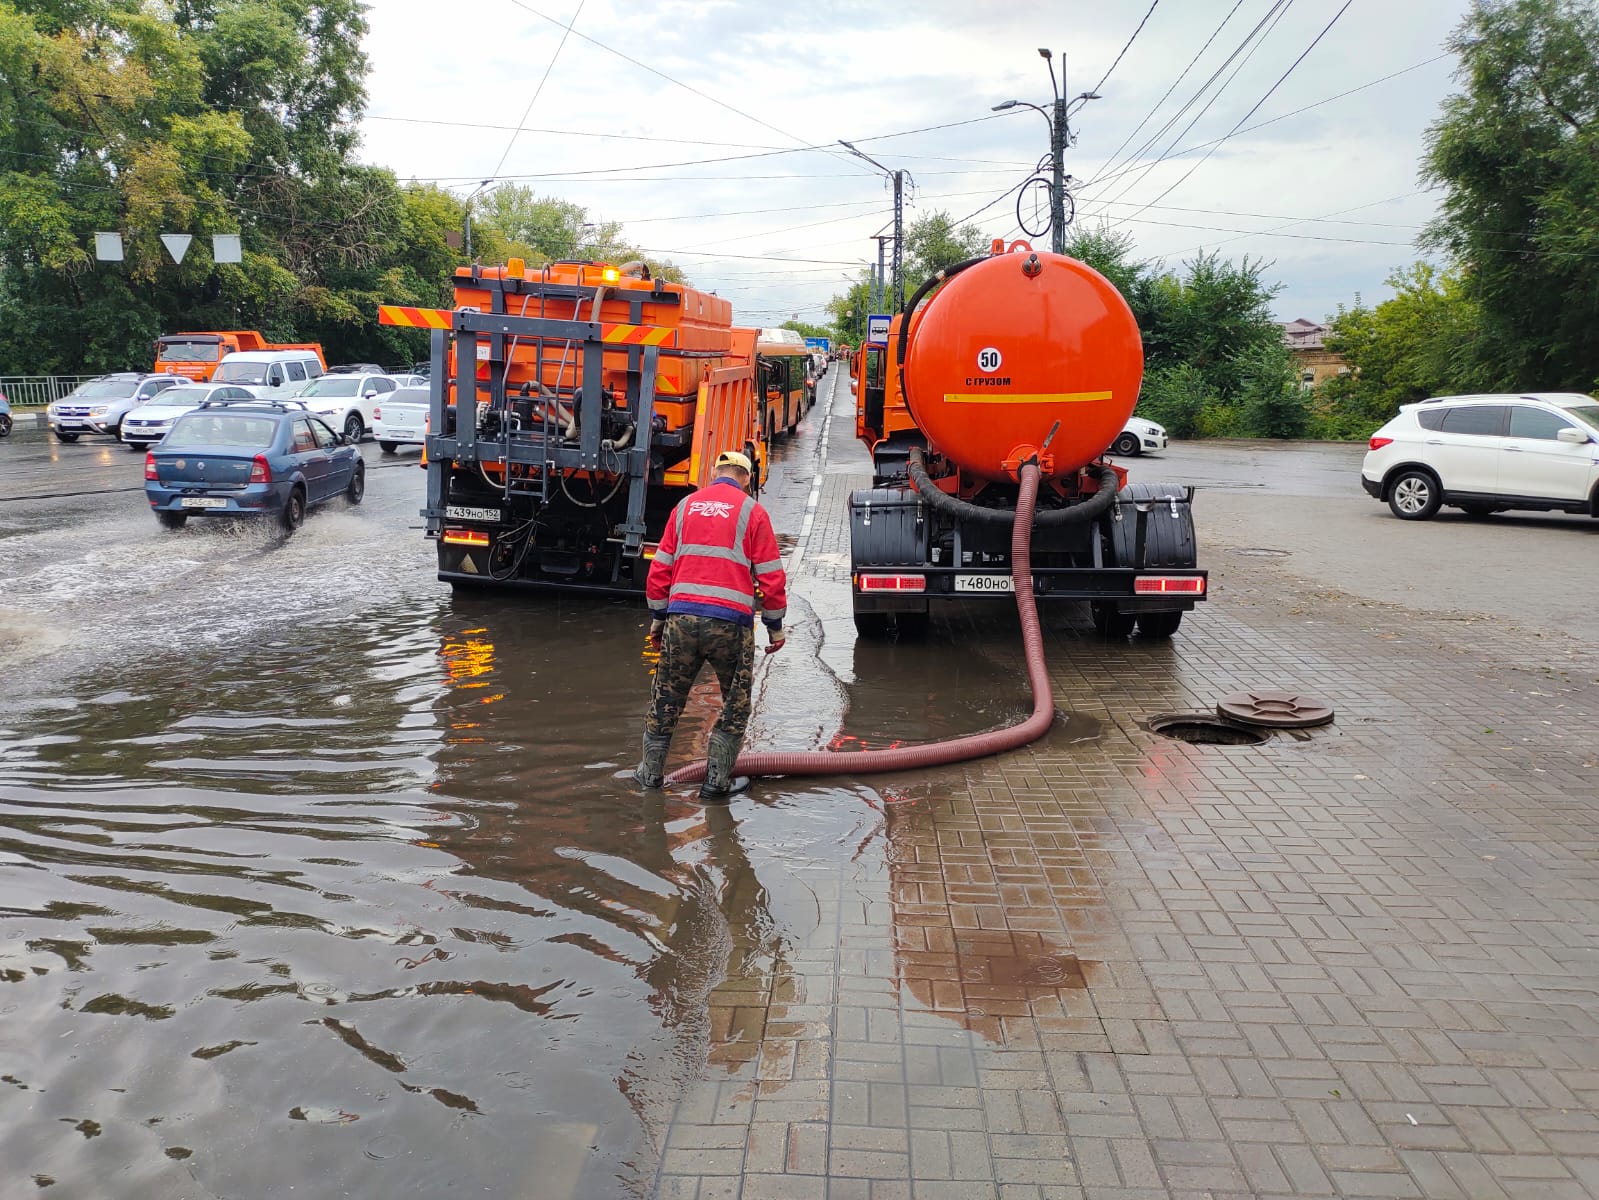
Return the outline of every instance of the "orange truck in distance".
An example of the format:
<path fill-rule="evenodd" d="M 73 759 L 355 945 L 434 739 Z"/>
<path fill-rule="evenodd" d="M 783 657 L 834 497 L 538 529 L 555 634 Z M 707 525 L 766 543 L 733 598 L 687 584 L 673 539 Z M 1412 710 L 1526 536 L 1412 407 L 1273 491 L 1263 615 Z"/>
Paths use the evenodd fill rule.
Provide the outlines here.
<path fill-rule="evenodd" d="M 194 381 L 209 381 L 226 354 L 240 351 L 306 350 L 314 352 L 325 368 L 326 364 L 320 343 L 271 343 L 256 331 L 198 331 L 177 333 L 161 336 L 155 343 L 154 373 L 178 375 Z"/>

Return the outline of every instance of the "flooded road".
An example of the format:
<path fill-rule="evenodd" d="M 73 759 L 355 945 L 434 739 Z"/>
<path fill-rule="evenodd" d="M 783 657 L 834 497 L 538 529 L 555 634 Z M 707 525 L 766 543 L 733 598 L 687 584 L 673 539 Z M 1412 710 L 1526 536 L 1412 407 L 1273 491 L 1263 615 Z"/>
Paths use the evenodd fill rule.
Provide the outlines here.
<path fill-rule="evenodd" d="M 494 1196 L 630 1196 L 652 1191 L 665 1122 L 682 1089 L 714 1063 L 748 1060 L 738 1028 L 712 1028 L 710 991 L 770 979 L 823 918 L 799 868 L 882 869 L 885 795 L 865 786 L 763 784 L 728 810 L 703 811 L 691 796 L 643 797 L 616 773 L 633 765 L 648 682 L 641 607 L 542 596 L 453 596 L 433 579 L 431 547 L 417 530 L 423 473 L 368 446 L 368 502 L 319 509 L 291 540 L 252 526 L 159 530 L 142 503 L 138 458 L 118 448 L 19 438 L 1 448 L 0 649 L 9 684 L 0 726 L 0 1193 L 122 1197 L 435 1194 L 449 1187 Z M 946 727 L 982 728 L 1010 715 L 979 687 L 960 700 L 961 678 L 891 645 L 854 648 L 847 613 L 812 593 L 797 602 L 789 652 L 762 666 L 752 744 L 865 744 Z M 824 422 L 820 406 L 781 453 L 765 499 L 789 546 L 815 493 Z M 678 737 L 675 760 L 703 747 L 715 694 L 696 694 Z M 998 661 L 970 656 L 964 679 L 1005 680 L 1014 651 L 997 632 Z M 861 675 L 893 677 L 863 704 L 850 691 Z M 915 781 L 888 800 L 934 795 L 933 784 Z"/>

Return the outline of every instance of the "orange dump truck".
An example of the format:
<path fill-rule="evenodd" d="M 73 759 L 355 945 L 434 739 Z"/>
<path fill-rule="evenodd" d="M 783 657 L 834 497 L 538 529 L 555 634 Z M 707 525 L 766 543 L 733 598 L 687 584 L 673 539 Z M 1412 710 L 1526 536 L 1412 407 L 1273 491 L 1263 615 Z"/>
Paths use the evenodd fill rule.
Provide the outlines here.
<path fill-rule="evenodd" d="M 752 458 L 756 486 L 765 481 L 767 449 L 756 382 L 756 330 L 735 328 L 728 300 L 652 277 L 645 265 L 563 262 L 531 269 L 515 258 L 504 267 L 460 267 L 454 279 L 454 309 L 380 308 L 380 323 L 432 329 L 429 434 L 426 440 L 427 500 L 423 513 L 428 536 L 436 541 L 439 578 L 453 585 L 528 586 L 641 595 L 655 545 L 677 500 L 710 480 L 718 453 L 737 449 Z"/>
<path fill-rule="evenodd" d="M 165 335 L 156 340 L 153 372 L 177 375 L 196 381 L 210 380 L 225 354 L 241 351 L 310 350 L 325 362 L 320 344 L 272 343 L 256 331 L 194 331 Z"/>

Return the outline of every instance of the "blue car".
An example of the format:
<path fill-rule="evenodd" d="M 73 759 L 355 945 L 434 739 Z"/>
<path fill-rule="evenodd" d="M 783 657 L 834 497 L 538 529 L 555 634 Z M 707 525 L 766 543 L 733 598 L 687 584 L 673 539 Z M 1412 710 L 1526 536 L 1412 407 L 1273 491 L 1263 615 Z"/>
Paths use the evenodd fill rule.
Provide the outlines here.
<path fill-rule="evenodd" d="M 251 401 L 209 401 L 180 416 L 156 448 L 147 452 L 145 464 L 145 494 L 160 524 L 166 529 L 182 529 L 190 516 L 227 517 L 274 515 L 289 534 L 303 523 L 308 508 L 340 496 L 357 505 L 364 496 L 364 462 L 351 441 L 293 402 Z"/>
<path fill-rule="evenodd" d="M 6 437 L 11 433 L 13 426 L 13 420 L 9 403 L 4 394 L 0 392 L 0 438 Z"/>

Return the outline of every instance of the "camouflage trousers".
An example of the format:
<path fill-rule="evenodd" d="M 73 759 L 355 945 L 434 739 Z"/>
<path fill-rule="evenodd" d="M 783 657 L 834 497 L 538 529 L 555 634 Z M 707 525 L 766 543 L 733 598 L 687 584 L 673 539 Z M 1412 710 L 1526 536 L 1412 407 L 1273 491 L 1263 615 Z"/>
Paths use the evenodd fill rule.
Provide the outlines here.
<path fill-rule="evenodd" d="M 750 716 L 754 647 L 754 629 L 711 617 L 675 613 L 666 618 L 660 655 L 654 678 L 651 703 L 645 722 L 646 733 L 670 738 L 703 665 L 708 663 L 716 674 L 724 705 L 715 728 L 742 740 Z"/>

